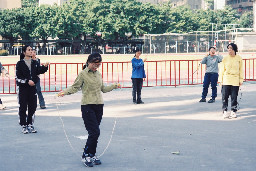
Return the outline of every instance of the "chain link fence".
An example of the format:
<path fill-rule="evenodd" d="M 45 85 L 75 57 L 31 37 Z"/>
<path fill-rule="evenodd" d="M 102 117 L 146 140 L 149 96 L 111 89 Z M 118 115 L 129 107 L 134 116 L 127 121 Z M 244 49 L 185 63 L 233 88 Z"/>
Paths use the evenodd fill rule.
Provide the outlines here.
<path fill-rule="evenodd" d="M 194 34 L 172 34 L 174 33 L 166 34 L 145 34 L 144 37 L 143 53 L 150 53 L 148 54 L 157 53 L 186 53 L 207 52 L 210 46 L 215 46 L 219 51 L 224 52 L 228 44 L 235 41 L 235 33 L 217 32 L 211 32 L 213 33 L 205 32 L 197 32 Z"/>

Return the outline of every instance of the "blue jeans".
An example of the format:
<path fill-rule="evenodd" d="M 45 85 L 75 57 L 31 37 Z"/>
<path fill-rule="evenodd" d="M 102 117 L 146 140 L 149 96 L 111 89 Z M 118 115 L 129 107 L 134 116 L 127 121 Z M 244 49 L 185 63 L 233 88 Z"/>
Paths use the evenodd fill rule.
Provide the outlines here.
<path fill-rule="evenodd" d="M 205 99 L 207 95 L 208 91 L 209 85 L 211 82 L 212 94 L 212 99 L 215 99 L 217 96 L 217 87 L 218 73 L 205 73 L 204 79 L 203 86 L 202 98 Z"/>
<path fill-rule="evenodd" d="M 41 91 L 40 81 L 40 77 L 38 81 L 36 84 L 37 93 L 39 101 L 40 107 L 45 106 L 45 103 L 44 98 Z"/>

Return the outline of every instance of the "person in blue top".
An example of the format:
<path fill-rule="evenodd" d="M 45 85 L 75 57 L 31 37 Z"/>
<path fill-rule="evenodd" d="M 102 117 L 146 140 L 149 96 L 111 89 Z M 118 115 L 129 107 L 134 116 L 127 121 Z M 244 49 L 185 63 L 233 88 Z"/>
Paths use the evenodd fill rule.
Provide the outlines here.
<path fill-rule="evenodd" d="M 214 103 L 217 96 L 217 90 L 218 72 L 218 63 L 222 62 L 223 57 L 218 55 L 216 55 L 216 51 L 215 47 L 210 47 L 209 50 L 209 55 L 208 55 L 202 59 L 201 64 L 206 64 L 206 70 L 204 78 L 203 86 L 202 99 L 198 102 L 206 102 L 206 98 L 208 91 L 209 84 L 211 83 L 212 93 L 212 98 L 207 102 L 210 103 Z"/>
<path fill-rule="evenodd" d="M 141 51 L 142 50 L 138 49 L 135 51 L 135 55 L 133 59 L 131 60 L 132 64 L 132 77 L 131 75 L 133 89 L 132 93 L 133 99 L 133 103 L 136 104 L 141 104 L 145 103 L 141 100 L 141 91 L 143 83 L 143 78 L 146 78 L 146 76 L 144 68 L 144 63 L 147 59 L 146 57 L 143 61 L 140 57 L 141 53 Z M 137 100 L 136 97 L 136 93 L 137 95 Z"/>

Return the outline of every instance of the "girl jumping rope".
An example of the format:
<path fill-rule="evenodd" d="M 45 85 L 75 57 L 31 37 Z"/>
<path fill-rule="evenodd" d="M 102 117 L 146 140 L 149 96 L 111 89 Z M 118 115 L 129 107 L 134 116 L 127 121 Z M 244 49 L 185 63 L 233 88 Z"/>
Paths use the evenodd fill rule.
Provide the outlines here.
<path fill-rule="evenodd" d="M 93 53 L 89 55 L 89 56 L 83 70 L 79 74 L 74 82 L 72 86 L 58 93 L 58 96 L 61 96 L 73 94 L 82 89 L 82 93 L 81 106 L 82 116 L 86 130 L 88 131 L 88 138 L 82 156 L 82 161 L 86 167 L 93 167 L 93 165 L 100 165 L 101 163 L 100 159 L 96 155 L 96 151 L 99 135 L 100 137 L 100 124 L 102 119 L 103 113 L 103 107 L 104 105 L 102 96 L 102 92 L 104 93 L 112 91 L 114 89 L 121 88 L 120 85 L 116 83 L 106 87 L 103 83 L 102 76 L 97 70 L 101 64 L 102 60 L 100 53 Z"/>

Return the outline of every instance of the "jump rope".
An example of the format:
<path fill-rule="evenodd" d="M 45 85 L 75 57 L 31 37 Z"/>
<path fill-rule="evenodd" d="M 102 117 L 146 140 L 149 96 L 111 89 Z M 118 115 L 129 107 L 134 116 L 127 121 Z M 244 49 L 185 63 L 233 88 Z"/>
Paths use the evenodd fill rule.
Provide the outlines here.
<path fill-rule="evenodd" d="M 59 119 L 60 119 L 62 126 L 63 131 L 65 136 L 65 138 L 67 141 L 70 147 L 75 154 L 81 159 L 81 155 L 79 154 L 78 153 L 75 149 L 70 140 L 66 130 L 65 127 L 65 125 L 61 115 L 60 112 L 61 111 L 59 106 L 62 105 L 61 100 L 60 102 L 60 98 L 57 93 L 55 96 L 54 94 L 55 103 L 57 110 Z M 98 155 L 99 158 L 103 156 L 109 147 L 112 141 L 113 136 L 115 129 L 117 121 L 117 114 L 115 117 L 113 126 L 111 134 L 108 142 L 106 146 L 100 155 Z M 121 92 L 122 88 L 121 87 L 119 91 Z M 57 98 L 57 103 L 56 101 Z"/>

